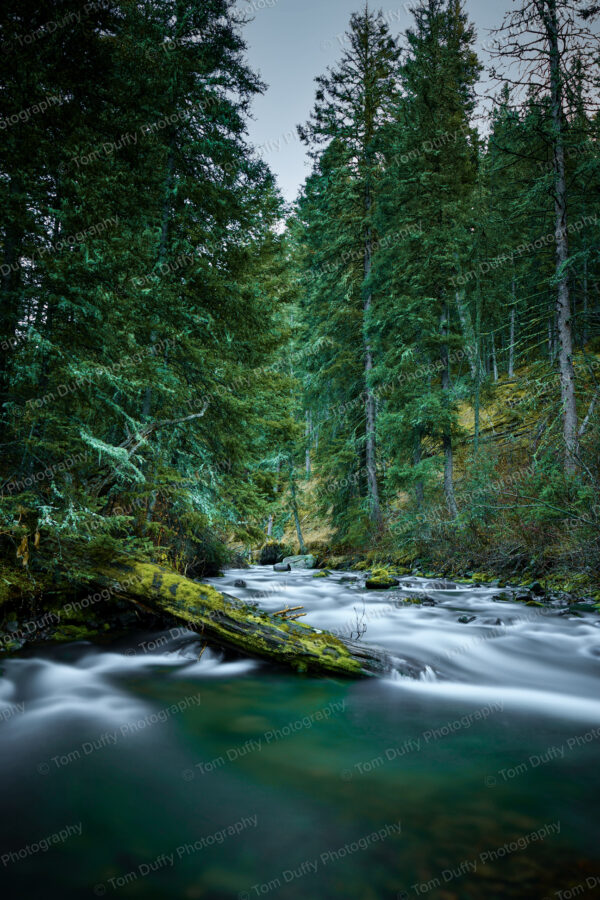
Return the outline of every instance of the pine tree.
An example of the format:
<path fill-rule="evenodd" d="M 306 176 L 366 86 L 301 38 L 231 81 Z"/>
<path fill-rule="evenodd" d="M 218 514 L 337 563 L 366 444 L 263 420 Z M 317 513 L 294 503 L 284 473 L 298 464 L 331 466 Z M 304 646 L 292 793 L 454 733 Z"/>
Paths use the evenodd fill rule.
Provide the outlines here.
<path fill-rule="evenodd" d="M 389 118 L 396 93 L 399 51 L 381 14 L 374 14 L 366 6 L 364 12 L 352 16 L 344 53 L 337 67 L 317 80 L 318 87 L 315 107 L 311 121 L 299 131 L 304 141 L 313 147 L 325 188 L 324 206 L 315 205 L 311 213 L 315 227 L 325 230 L 327 225 L 315 224 L 320 217 L 329 222 L 338 221 L 327 237 L 326 252 L 341 284 L 332 287 L 339 296 L 336 302 L 346 310 L 347 319 L 352 319 L 350 339 L 355 353 L 362 352 L 364 373 L 362 381 L 364 396 L 364 455 L 370 519 L 375 526 L 380 526 L 382 519 L 377 472 L 377 410 L 372 381 L 374 361 L 371 331 L 374 301 L 372 279 L 373 258 L 377 241 L 375 222 L 381 173 L 381 162 L 377 147 L 380 132 Z M 356 398 L 357 382 L 352 389 L 351 399 Z M 326 295 L 318 302 L 332 303 Z M 344 259 L 335 259 L 341 251 Z"/>
<path fill-rule="evenodd" d="M 569 246 L 569 190 L 566 167 L 567 103 L 574 60 L 583 61 L 584 68 L 597 69 L 598 44 L 581 21 L 582 12 L 589 18 L 594 13 L 578 0 L 523 0 L 520 6 L 508 14 L 501 32 L 496 55 L 512 64 L 516 59 L 521 65 L 520 75 L 503 76 L 518 88 L 527 87 L 528 95 L 546 101 L 544 123 L 546 135 L 552 149 L 552 176 L 551 189 L 554 201 L 556 245 L 556 261 L 555 272 L 557 289 L 556 310 L 560 373 L 566 474 L 574 475 L 580 467 L 577 406 L 573 357 L 573 334 L 569 269 L 571 261 Z M 587 100 L 592 85 L 589 81 L 584 91 Z"/>
<path fill-rule="evenodd" d="M 10 200 L 2 230 L 4 265 L 3 329 L 15 350 L 3 364 L 3 411 L 8 440 L 3 469 L 8 522 L 23 503 L 35 512 L 44 539 L 58 533 L 82 541 L 110 532 L 171 545 L 173 554 L 224 533 L 243 533 L 265 502 L 257 470 L 261 455 L 259 440 L 268 440 L 276 403 L 262 373 L 283 338 L 275 322 L 276 297 L 270 291 L 268 268 L 280 250 L 273 230 L 282 207 L 271 174 L 246 140 L 246 119 L 250 101 L 264 87 L 246 65 L 239 23 L 231 0 L 157 2 L 102 5 L 64 27 L 41 34 L 32 47 L 17 38 L 32 29 L 26 10 L 11 7 L 2 12 L 2 39 L 11 39 L 11 55 L 2 72 L 12 104 L 25 103 L 14 82 L 27 71 L 36 87 L 28 102 L 47 92 L 61 100 L 9 133 L 1 161 Z M 48 9 L 32 21 L 58 19 L 57 8 Z M 81 11 L 68 3 L 60 13 Z M 37 481 L 38 469 L 50 473 Z"/>
<path fill-rule="evenodd" d="M 414 9 L 415 23 L 408 33 L 409 53 L 402 70 L 404 96 L 398 108 L 395 124 L 386 137 L 387 169 L 380 227 L 382 250 L 377 271 L 382 293 L 387 299 L 380 316 L 382 341 L 388 348 L 378 376 L 383 386 L 391 373 L 401 388 L 390 397 L 386 426 L 388 450 L 393 456 L 398 433 L 406 434 L 405 443 L 411 449 L 418 503 L 422 503 L 422 480 L 427 470 L 422 463 L 422 441 L 427 437 L 440 441 L 444 456 L 444 490 L 449 515 L 454 519 L 458 513 L 453 481 L 454 396 L 451 384 L 451 361 L 463 341 L 458 327 L 462 310 L 459 280 L 464 269 L 469 241 L 469 215 L 477 169 L 477 137 L 469 122 L 474 108 L 474 88 L 480 68 L 473 49 L 474 33 L 459 3 L 430 0 Z M 430 374 L 416 378 L 412 375 L 423 369 Z M 407 472 L 403 464 L 397 473 L 404 478 Z"/>

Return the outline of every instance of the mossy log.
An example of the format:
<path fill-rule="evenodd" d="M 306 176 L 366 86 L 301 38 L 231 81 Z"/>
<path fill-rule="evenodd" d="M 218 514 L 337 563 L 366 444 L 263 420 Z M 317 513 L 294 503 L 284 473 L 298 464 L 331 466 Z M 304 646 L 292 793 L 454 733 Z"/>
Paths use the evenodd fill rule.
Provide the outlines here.
<path fill-rule="evenodd" d="M 186 624 L 204 636 L 209 643 L 237 649 L 251 656 L 286 665 L 299 672 L 336 675 L 355 678 L 383 673 L 389 669 L 387 657 L 381 651 L 316 630 L 304 623 L 276 617 L 221 593 L 211 586 L 194 582 L 160 566 L 130 560 L 101 566 L 100 573 L 102 582 L 111 586 L 121 596 L 151 611 L 165 613 Z"/>

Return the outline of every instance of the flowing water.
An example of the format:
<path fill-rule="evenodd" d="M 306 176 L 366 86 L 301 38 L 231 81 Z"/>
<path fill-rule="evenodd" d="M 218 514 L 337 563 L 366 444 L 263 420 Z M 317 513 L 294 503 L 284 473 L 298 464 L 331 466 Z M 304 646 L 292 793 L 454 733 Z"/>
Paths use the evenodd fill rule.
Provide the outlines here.
<path fill-rule="evenodd" d="M 0 818 L 0 882 L 3 898 L 195 898 L 402 900 L 417 898 L 560 898 L 600 896 L 599 756 L 600 738 L 600 617 L 559 607 L 528 607 L 497 599 L 498 591 L 408 578 L 392 592 L 367 592 L 360 583 L 342 583 L 342 572 L 320 580 L 303 571 L 279 575 L 268 569 L 230 572 L 213 583 L 226 592 L 271 611 L 302 605 L 311 625 L 387 649 L 391 663 L 388 677 L 357 682 L 297 677 L 265 664 L 204 649 L 198 636 L 183 630 L 131 635 L 120 643 L 33 648 L 3 663 L 0 674 L 0 760 L 2 811 Z M 415 606 L 403 598 L 425 594 L 429 605 Z"/>

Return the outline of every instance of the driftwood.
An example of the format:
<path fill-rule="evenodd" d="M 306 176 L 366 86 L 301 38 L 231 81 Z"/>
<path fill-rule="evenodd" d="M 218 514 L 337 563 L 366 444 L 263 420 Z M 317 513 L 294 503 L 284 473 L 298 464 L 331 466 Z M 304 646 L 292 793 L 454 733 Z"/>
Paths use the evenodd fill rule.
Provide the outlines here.
<path fill-rule="evenodd" d="M 169 615 L 198 632 L 211 644 L 237 649 L 251 656 L 282 664 L 300 672 L 357 678 L 386 672 L 389 668 L 387 657 L 379 650 L 318 631 L 303 623 L 272 615 L 221 593 L 211 586 L 197 583 L 157 565 L 127 560 L 100 566 L 99 580 L 121 596 L 148 610 Z"/>

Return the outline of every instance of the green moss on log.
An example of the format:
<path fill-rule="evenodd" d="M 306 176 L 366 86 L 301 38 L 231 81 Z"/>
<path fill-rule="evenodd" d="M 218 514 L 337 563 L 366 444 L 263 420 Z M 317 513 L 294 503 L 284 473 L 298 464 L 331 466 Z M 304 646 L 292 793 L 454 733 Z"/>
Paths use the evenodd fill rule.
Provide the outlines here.
<path fill-rule="evenodd" d="M 121 585 L 125 596 L 151 610 L 169 614 L 200 632 L 210 641 L 225 646 L 234 647 L 250 655 L 284 664 L 300 672 L 323 673 L 349 677 L 358 677 L 383 671 L 385 667 L 382 655 L 363 647 L 356 649 L 330 634 L 322 633 L 299 621 L 286 621 L 224 595 L 211 586 L 193 582 L 171 571 L 152 564 L 129 561 L 103 567 L 101 572 L 105 579 Z"/>

